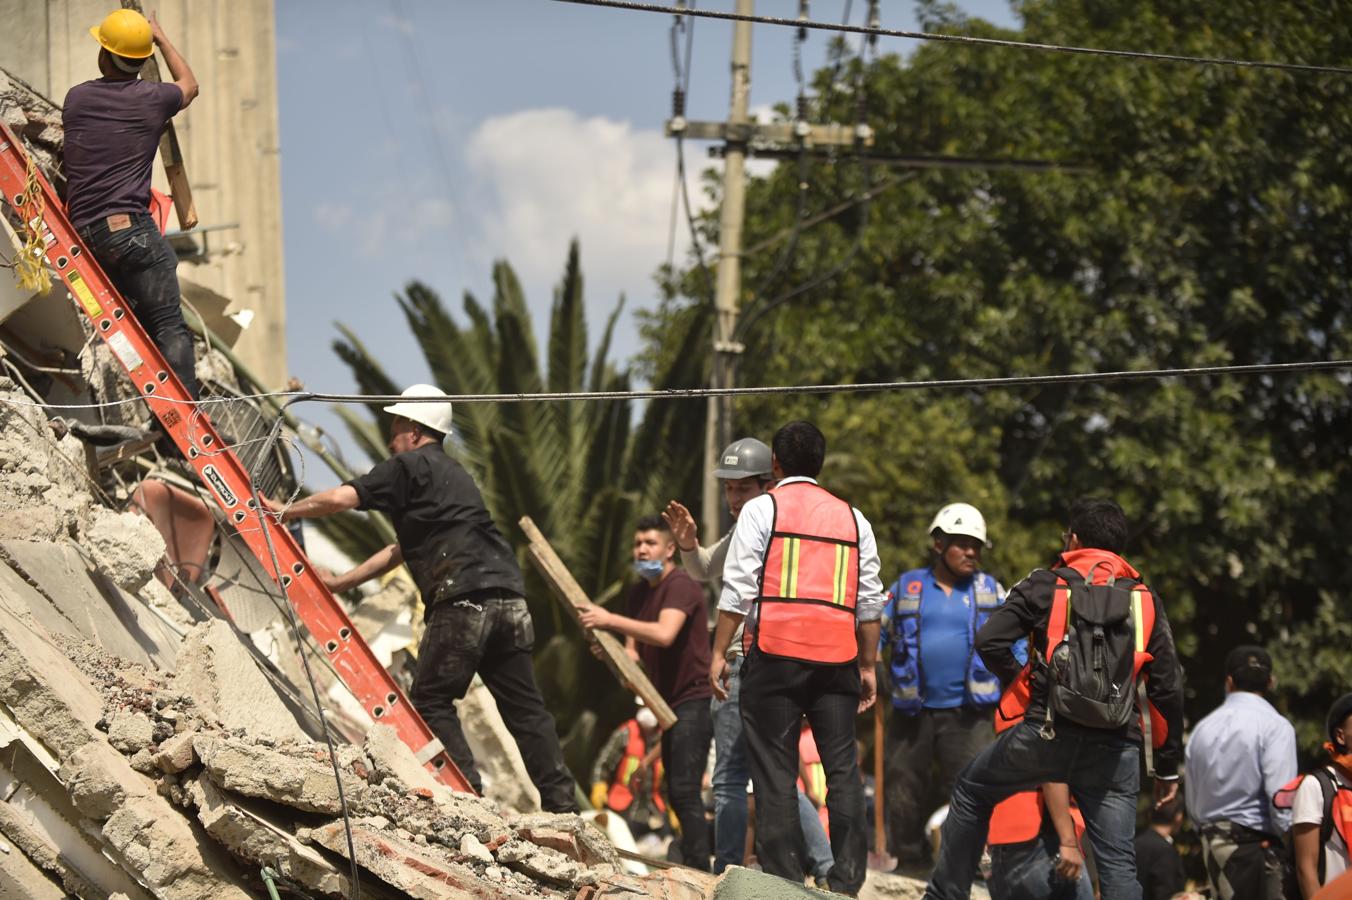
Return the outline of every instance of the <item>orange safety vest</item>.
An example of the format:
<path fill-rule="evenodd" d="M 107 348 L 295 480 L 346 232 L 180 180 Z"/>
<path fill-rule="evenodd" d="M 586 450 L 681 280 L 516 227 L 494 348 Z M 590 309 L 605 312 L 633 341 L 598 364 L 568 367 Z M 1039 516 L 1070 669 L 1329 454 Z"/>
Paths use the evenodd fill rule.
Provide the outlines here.
<path fill-rule="evenodd" d="M 612 783 L 607 794 L 607 807 L 621 813 L 627 811 L 633 802 L 634 796 L 630 786 L 631 780 L 640 767 L 647 752 L 647 747 L 640 727 L 636 720 L 631 719 L 622 726 L 628 729 L 628 737 L 625 752 L 618 766 Z M 665 804 L 661 796 L 659 788 L 663 773 L 661 759 L 655 763 L 652 779 L 652 795 L 654 804 L 659 812 L 665 813 Z"/>
<path fill-rule="evenodd" d="M 859 577 L 859 527 L 850 504 L 812 482 L 792 482 L 769 491 L 774 508 L 771 537 L 762 562 L 755 628 L 744 631 L 744 649 L 753 645 L 769 656 L 820 664 L 839 665 L 854 662 L 858 654 L 855 619 Z"/>
<path fill-rule="evenodd" d="M 1040 834 L 1045 813 L 1045 803 L 1039 789 L 1014 794 L 994 807 L 990 819 L 987 844 L 993 846 L 1019 844 L 1033 840 Z M 1076 830 L 1077 839 L 1083 836 L 1085 826 L 1083 816 L 1073 802 L 1070 811 Z"/>
<path fill-rule="evenodd" d="M 1135 637 L 1133 674 L 1139 681 L 1143 667 L 1153 659 L 1153 655 L 1146 651 L 1155 621 L 1154 598 L 1146 584 L 1138 584 L 1132 588 L 1132 614 L 1135 625 Z M 1031 681 L 1034 658 L 1031 652 L 1029 661 L 1003 693 L 994 715 L 994 726 L 997 733 L 1012 727 L 1023 719 L 1031 698 Z M 1064 638 L 1069 624 L 1071 587 L 1064 579 L 1058 576 L 1047 628 L 1047 645 L 1043 654 L 1048 664 L 1057 646 Z M 1162 746 L 1167 736 L 1167 722 L 1153 704 L 1147 701 L 1146 705 L 1150 716 L 1149 731 L 1152 747 L 1156 749 Z M 1030 634 L 1028 647 L 1033 648 L 1033 642 Z M 1146 723 L 1141 721 L 1142 729 L 1146 734 Z"/>
<path fill-rule="evenodd" d="M 1352 848 L 1352 789 L 1345 786 L 1333 775 L 1325 771 L 1325 775 L 1332 787 L 1333 793 L 1331 803 L 1326 801 L 1330 822 L 1321 822 L 1321 851 L 1318 868 L 1320 877 L 1322 882 L 1324 868 L 1323 845 L 1327 843 L 1329 832 L 1336 830 L 1342 839 L 1345 847 Z M 1306 773 L 1298 776 L 1274 793 L 1272 800 L 1274 807 L 1285 810 L 1291 809 L 1296 792 L 1307 777 L 1319 777 L 1314 773 Z"/>

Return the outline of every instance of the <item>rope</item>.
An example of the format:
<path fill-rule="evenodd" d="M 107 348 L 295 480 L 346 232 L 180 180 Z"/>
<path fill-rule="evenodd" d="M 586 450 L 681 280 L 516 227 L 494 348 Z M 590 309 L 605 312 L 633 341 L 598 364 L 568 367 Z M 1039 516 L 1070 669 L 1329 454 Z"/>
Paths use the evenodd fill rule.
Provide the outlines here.
<path fill-rule="evenodd" d="M 1142 60 L 1343 75 L 1352 75 L 1352 67 L 1264 61 L 1087 47 L 905 30 L 765 16 L 747 15 L 730 12 L 673 8 L 658 4 L 628 0 L 552 0 L 556 2 L 613 9 L 690 16 L 791 27 L 930 41 Z"/>
<path fill-rule="evenodd" d="M 45 296 L 51 291 L 51 281 L 46 272 L 45 265 L 46 248 L 43 231 L 44 200 L 38 178 L 38 169 L 31 153 L 27 157 L 26 183 L 23 191 L 17 199 L 15 210 L 31 205 L 32 213 L 22 222 L 23 241 L 13 264 L 21 289 Z"/>
<path fill-rule="evenodd" d="M 730 396 L 828 394 L 967 389 L 998 389 L 1055 384 L 1080 384 L 1196 377 L 1291 374 L 1352 369 L 1352 358 L 1284 363 L 1171 368 L 1080 373 L 842 384 L 788 385 L 753 387 L 704 388 L 577 392 L 493 393 L 449 395 L 445 397 L 409 397 L 401 395 L 367 395 L 298 391 L 274 392 L 248 396 L 284 399 L 283 407 L 302 402 L 365 405 L 430 402 L 493 403 L 682 399 Z M 51 410 L 109 408 L 143 401 L 140 397 L 94 404 L 45 404 L 0 397 L 0 403 L 12 406 L 39 406 Z M 204 405 L 213 401 L 179 400 L 161 397 L 160 402 Z"/>

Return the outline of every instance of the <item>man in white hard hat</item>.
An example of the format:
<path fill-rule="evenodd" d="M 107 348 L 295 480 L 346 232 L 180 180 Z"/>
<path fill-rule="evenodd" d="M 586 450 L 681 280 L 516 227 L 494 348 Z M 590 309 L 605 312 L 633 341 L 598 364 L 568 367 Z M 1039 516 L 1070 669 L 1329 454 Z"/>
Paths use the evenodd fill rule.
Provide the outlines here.
<path fill-rule="evenodd" d="M 378 510 L 392 517 L 399 543 L 385 547 L 347 573 L 325 578 L 332 591 L 345 591 L 406 563 L 424 600 L 426 625 L 410 700 L 476 790 L 481 790 L 481 780 L 458 718 L 454 702 L 464 697 L 476 670 L 492 694 L 517 745 L 546 812 L 577 812 L 574 781 L 565 765 L 555 725 L 536 684 L 532 666 L 533 626 L 524 596 L 524 583 L 513 550 L 494 524 L 469 473 L 443 450 L 452 423 L 452 406 L 442 390 L 421 383 L 403 391 L 404 401 L 383 409 L 394 417 L 388 446 L 392 456 L 346 484 L 310 496 L 280 511 L 280 521 L 320 517 L 351 509 Z"/>
<path fill-rule="evenodd" d="M 1005 597 L 1004 587 L 980 567 L 982 551 L 988 544 L 984 516 L 969 503 L 950 503 L 939 510 L 929 527 L 931 565 L 903 572 L 890 588 L 882 622 L 882 653 L 890 652 L 892 710 L 888 721 L 886 786 L 891 852 L 898 860 L 898 870 L 914 874 L 925 868 L 929 849 L 923 833 L 926 814 L 948 796 L 955 776 L 993 737 L 992 710 L 1000 698 L 1001 685 L 973 650 L 976 632 Z"/>

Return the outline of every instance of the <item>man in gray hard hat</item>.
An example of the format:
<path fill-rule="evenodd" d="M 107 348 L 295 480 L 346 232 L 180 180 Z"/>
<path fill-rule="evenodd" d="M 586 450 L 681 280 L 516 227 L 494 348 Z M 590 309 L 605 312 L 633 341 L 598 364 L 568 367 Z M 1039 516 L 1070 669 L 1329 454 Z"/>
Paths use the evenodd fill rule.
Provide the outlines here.
<path fill-rule="evenodd" d="M 728 865 L 742 865 L 749 818 L 747 792 L 751 772 L 743 735 L 739 701 L 739 675 L 742 658 L 742 638 L 740 629 L 731 643 L 728 656 L 730 673 L 727 700 L 712 699 L 715 743 L 715 766 L 712 782 L 715 801 L 715 873 L 721 873 Z M 730 444 L 721 454 L 714 475 L 723 482 L 724 496 L 735 524 L 745 503 L 764 493 L 773 483 L 770 448 L 757 438 L 745 437 Z M 699 545 L 695 520 L 684 505 L 673 499 L 663 514 L 675 537 L 684 567 L 697 580 L 712 583 L 716 591 L 721 591 L 722 570 L 733 532 L 729 531 L 709 547 Z M 800 791 L 799 808 L 814 878 L 824 879 L 833 862 L 829 841 L 811 801 Z"/>
<path fill-rule="evenodd" d="M 391 515 L 398 539 L 343 575 L 325 577 L 326 585 L 335 592 L 349 590 L 406 562 L 424 601 L 426 624 L 410 699 L 472 786 L 482 792 L 481 779 L 457 716 L 455 701 L 463 698 L 477 670 L 496 702 L 547 812 L 577 812 L 574 781 L 566 767 L 555 725 L 536 684 L 532 667 L 533 626 L 524 595 L 524 583 L 513 550 L 493 522 L 469 473 L 443 450 L 452 423 L 452 405 L 440 389 L 420 383 L 403 391 L 403 398 L 426 398 L 425 402 L 400 402 L 383 409 L 394 417 L 388 446 L 392 455 L 365 474 L 341 486 L 309 496 L 278 512 L 280 521 L 322 517 L 350 509 L 377 510 Z"/>

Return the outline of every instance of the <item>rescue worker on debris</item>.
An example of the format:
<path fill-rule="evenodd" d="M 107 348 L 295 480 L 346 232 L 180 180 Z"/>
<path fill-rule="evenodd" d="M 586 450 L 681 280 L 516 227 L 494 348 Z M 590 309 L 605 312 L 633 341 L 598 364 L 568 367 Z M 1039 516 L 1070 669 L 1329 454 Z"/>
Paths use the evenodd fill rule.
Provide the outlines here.
<path fill-rule="evenodd" d="M 1326 722 L 1328 741 L 1322 746 L 1329 758 L 1329 763 L 1288 783 L 1273 796 L 1274 806 L 1291 809 L 1294 867 L 1301 900 L 1311 900 L 1323 886 L 1335 880 L 1350 878 L 1349 849 L 1352 845 L 1352 692 L 1336 700 L 1329 710 Z"/>
<path fill-rule="evenodd" d="M 1063 783 L 1047 783 L 1036 789 L 1018 793 L 997 804 L 992 811 L 987 842 L 991 859 L 991 875 L 988 881 L 991 896 L 1003 900 L 1094 900 L 1095 895 L 1080 844 L 1085 828 L 1083 817 L 1071 798 L 1068 786 Z"/>
<path fill-rule="evenodd" d="M 979 862 L 992 809 L 1003 799 L 1047 782 L 1067 782 L 1087 821 L 1103 900 L 1138 900 L 1142 891 L 1136 878 L 1133 842 L 1143 721 L 1149 731 L 1147 773 L 1154 769 L 1156 802 L 1159 806 L 1177 796 L 1182 724 L 1182 676 L 1163 605 L 1121 554 L 1128 539 L 1127 519 L 1119 506 L 1110 500 L 1081 499 L 1072 506 L 1057 568 L 1036 570 L 1014 587 L 977 635 L 977 649 L 988 668 L 1009 686 L 998 707 L 997 721 L 1014 721 L 960 773 L 954 785 L 936 866 L 926 893 L 928 900 L 967 900 Z M 1029 635 L 1029 664 L 1020 666 L 1012 647 Z M 1135 686 L 1143 681 L 1148 701 L 1138 717 Z"/>
<path fill-rule="evenodd" d="M 481 792 L 482 782 L 456 712 L 455 701 L 464 697 L 477 670 L 496 702 L 547 812 L 577 812 L 574 782 L 565 764 L 555 725 L 535 682 L 531 653 L 535 632 L 524 595 L 524 583 L 514 552 L 492 520 L 469 473 L 443 449 L 452 424 L 452 406 L 443 390 L 419 383 L 402 392 L 405 400 L 383 409 L 393 417 L 389 442 L 390 457 L 346 484 L 312 495 L 284 508 L 268 503 L 281 522 L 321 517 L 352 509 L 381 511 L 391 516 L 398 539 L 343 575 L 323 577 L 332 592 L 347 591 L 406 562 L 424 601 L 426 627 L 420 646 L 410 700 L 474 788 Z"/>
<path fill-rule="evenodd" d="M 825 458 L 826 439 L 813 424 L 797 420 L 782 427 L 772 441 L 772 470 L 778 486 L 744 505 L 727 554 L 710 679 L 719 698 L 726 698 L 727 652 L 735 633 L 746 619 L 741 677 L 741 710 L 757 805 L 756 853 L 764 870 L 802 884 L 808 866 L 802 829 L 796 814 L 800 719 L 808 717 L 826 774 L 833 866 L 827 879 L 832 890 L 853 894 L 862 886 L 866 871 L 867 833 L 854 729 L 855 714 L 870 707 L 876 698 L 875 664 L 883 599 L 876 544 L 871 526 L 859 512 L 816 482 Z"/>
<path fill-rule="evenodd" d="M 200 90 L 191 69 L 166 36 L 153 15 L 149 21 L 138 12 L 120 8 L 89 30 L 101 46 L 97 61 L 103 77 L 74 86 L 66 95 L 63 112 L 67 215 L 71 223 L 193 399 L 199 396 L 192 341 L 181 311 L 176 255 L 149 213 L 152 166 L 160 138 L 170 119 L 192 102 Z M 174 81 L 162 84 L 138 79 L 138 74 L 158 45 Z"/>
<path fill-rule="evenodd" d="M 712 784 L 715 804 L 714 873 L 719 874 L 730 865 L 743 865 L 749 816 L 747 788 L 751 778 L 739 707 L 742 644 L 740 631 L 734 637 L 728 651 L 727 699 L 711 699 L 715 752 Z M 714 476 L 723 482 L 724 497 L 735 526 L 744 504 L 767 491 L 772 484 L 770 448 L 757 438 L 746 437 L 730 443 L 720 456 Z M 709 548 L 699 545 L 697 523 L 684 505 L 673 499 L 662 515 L 671 527 L 686 571 L 699 581 L 710 583 L 716 592 L 721 591 L 723 568 L 733 532 L 729 531 Z M 829 842 L 813 802 L 799 790 L 799 814 L 814 874 L 822 881 L 832 865 Z"/>
<path fill-rule="evenodd" d="M 653 750 L 660 744 L 661 732 L 655 715 L 647 706 L 640 706 L 633 718 L 621 724 L 602 747 L 593 766 L 591 800 L 593 807 L 612 811 L 622 816 L 634 834 L 661 829 L 665 823 L 667 807 L 661 793 L 664 772 L 660 759 L 652 759 Z"/>
<path fill-rule="evenodd" d="M 1296 738 L 1292 724 L 1263 697 L 1274 688 L 1271 656 L 1260 646 L 1242 645 L 1231 650 L 1225 659 L 1225 702 L 1194 725 L 1186 750 L 1184 784 L 1188 813 L 1201 832 L 1203 857 L 1214 896 L 1218 900 L 1278 900 L 1282 894 L 1282 836 L 1289 822 L 1289 813 L 1272 807 L 1272 796 L 1298 773 Z"/>
<path fill-rule="evenodd" d="M 677 716 L 677 722 L 662 735 L 662 755 L 667 782 L 667 796 L 679 822 L 681 861 L 687 866 L 708 871 L 710 866 L 710 839 L 701 793 L 712 735 L 709 699 L 712 693 L 702 674 L 708 670 L 709 652 L 707 606 L 704 591 L 674 560 L 676 545 L 668 525 L 659 515 L 641 517 L 636 525 L 633 548 L 634 569 L 640 578 L 628 594 L 628 617 L 592 604 L 579 611 L 579 621 L 585 629 L 607 629 L 625 635 L 627 651 L 642 663 L 654 686 Z"/>
<path fill-rule="evenodd" d="M 892 706 L 886 742 L 886 784 L 892 854 L 898 861 L 898 871 L 908 872 L 927 862 L 928 846 L 923 831 L 927 812 L 948 798 L 956 774 L 993 738 L 991 713 L 1000 696 L 1000 684 L 975 652 L 976 633 L 1005 597 L 1005 590 L 992 575 L 981 570 L 981 553 L 987 545 L 987 526 L 980 511 L 967 503 L 951 503 L 938 510 L 928 529 L 932 562 L 928 567 L 904 571 L 890 587 L 883 615 L 881 654 L 890 656 Z M 1021 642 L 1014 650 L 1020 664 L 1026 661 L 1025 643 Z"/>

